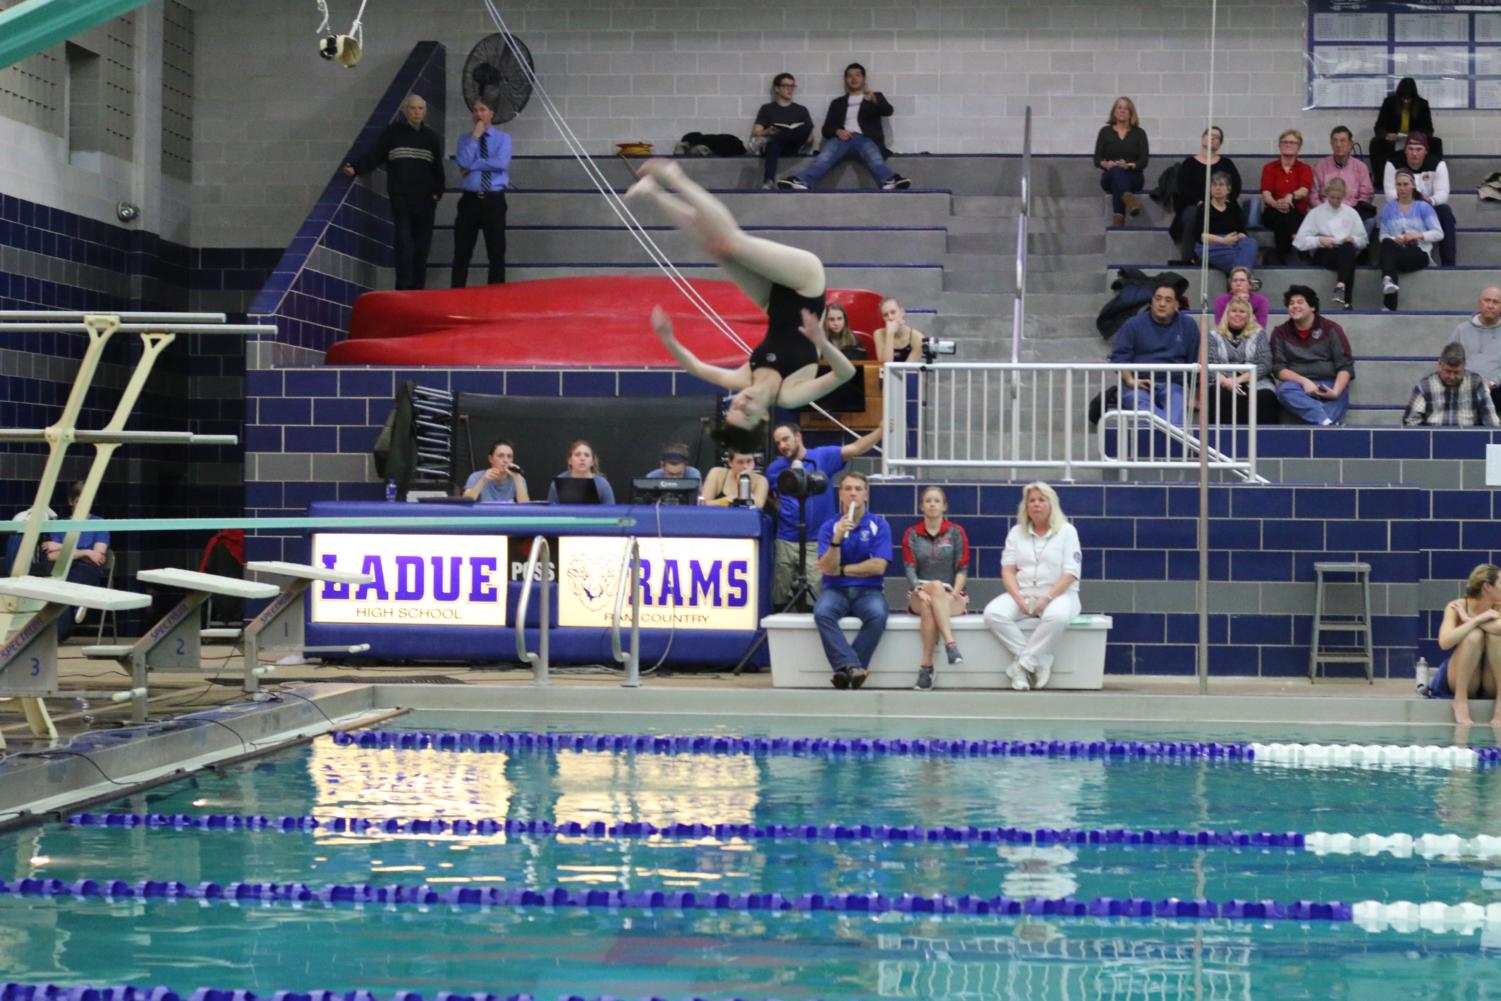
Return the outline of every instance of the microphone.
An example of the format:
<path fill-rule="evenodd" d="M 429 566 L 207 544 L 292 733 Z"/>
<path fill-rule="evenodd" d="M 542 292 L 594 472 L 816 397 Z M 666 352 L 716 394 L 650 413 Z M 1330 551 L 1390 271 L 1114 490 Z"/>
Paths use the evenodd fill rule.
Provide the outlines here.
<path fill-rule="evenodd" d="M 509 471 L 524 475 L 524 469 L 515 463 L 510 463 L 508 466 Z"/>
<path fill-rule="evenodd" d="M 752 480 L 750 474 L 742 472 L 739 476 L 739 488 L 738 499 L 742 502 L 749 503 L 751 499 L 751 486 Z"/>

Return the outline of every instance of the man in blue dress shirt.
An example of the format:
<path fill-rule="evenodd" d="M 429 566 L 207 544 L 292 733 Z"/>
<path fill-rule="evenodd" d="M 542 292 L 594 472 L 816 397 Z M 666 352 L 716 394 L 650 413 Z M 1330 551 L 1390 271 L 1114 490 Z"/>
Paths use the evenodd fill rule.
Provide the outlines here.
<path fill-rule="evenodd" d="M 451 282 L 453 289 L 467 286 L 469 264 L 477 237 L 483 231 L 488 259 L 488 284 L 499 284 L 505 281 L 506 230 L 508 171 L 512 153 L 512 137 L 493 125 L 494 110 L 482 99 L 476 99 L 471 106 L 472 130 L 458 140 L 456 160 L 460 170 L 460 196 L 454 228 L 454 249 Z"/>
<path fill-rule="evenodd" d="M 868 482 L 864 474 L 851 470 L 841 478 L 838 495 L 842 514 L 825 522 L 818 532 L 818 567 L 823 575 L 821 592 L 815 605 L 814 616 L 826 656 L 832 668 L 832 684 L 836 689 L 861 688 L 868 674 L 870 661 L 885 630 L 889 611 L 884 595 L 883 577 L 893 553 L 891 529 L 883 517 L 868 513 Z M 861 626 L 852 645 L 845 637 L 838 621 L 847 614 L 861 619 Z"/>

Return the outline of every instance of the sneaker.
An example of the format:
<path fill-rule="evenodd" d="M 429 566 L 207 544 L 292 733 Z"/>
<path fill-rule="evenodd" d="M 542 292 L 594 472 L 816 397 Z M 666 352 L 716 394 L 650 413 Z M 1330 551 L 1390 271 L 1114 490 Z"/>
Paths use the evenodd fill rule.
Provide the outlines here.
<path fill-rule="evenodd" d="M 778 183 L 774 180 L 767 180 L 762 183 L 761 189 L 769 191 L 778 189 Z"/>
<path fill-rule="evenodd" d="M 1337 284 L 1334 289 L 1332 297 L 1334 303 L 1349 310 L 1350 306 L 1347 297 L 1346 287 L 1342 284 Z"/>
<path fill-rule="evenodd" d="M 857 667 L 849 670 L 848 675 L 850 688 L 855 689 L 861 688 L 865 682 L 869 674 L 867 669 Z"/>
<path fill-rule="evenodd" d="M 1040 689 L 1045 687 L 1050 679 L 1053 660 L 1052 655 L 1047 655 L 1039 659 L 1038 664 L 1033 674 L 1032 684 L 1034 689 Z"/>
<path fill-rule="evenodd" d="M 809 190 L 807 185 L 799 178 L 795 177 L 779 179 L 774 183 L 779 190 L 805 191 Z"/>
<path fill-rule="evenodd" d="M 1021 666 L 1018 663 L 1014 662 L 1005 669 L 1005 673 L 1011 680 L 1011 686 L 1014 691 L 1027 691 L 1031 687 Z"/>
<path fill-rule="evenodd" d="M 913 690 L 926 691 L 933 689 L 933 682 L 934 668 L 930 666 L 920 666 L 916 682 Z"/>
<path fill-rule="evenodd" d="M 1400 287 L 1390 276 L 1383 276 L 1383 286 L 1382 290 L 1384 295 L 1391 295 L 1399 292 Z"/>
<path fill-rule="evenodd" d="M 1123 195 L 1123 202 L 1129 216 L 1135 217 L 1139 215 L 1141 211 L 1141 207 L 1140 202 L 1136 195 L 1128 192 Z"/>
<path fill-rule="evenodd" d="M 850 674 L 846 668 L 841 668 L 834 671 L 832 675 L 832 684 L 834 688 L 843 690 L 849 688 L 851 683 Z"/>
<path fill-rule="evenodd" d="M 964 663 L 962 655 L 956 643 L 950 643 L 945 645 L 945 651 L 947 659 L 949 665 L 959 665 Z"/>
<path fill-rule="evenodd" d="M 886 191 L 901 190 L 905 190 L 911 187 L 911 180 L 899 174 L 895 174 L 881 184 L 881 190 Z"/>

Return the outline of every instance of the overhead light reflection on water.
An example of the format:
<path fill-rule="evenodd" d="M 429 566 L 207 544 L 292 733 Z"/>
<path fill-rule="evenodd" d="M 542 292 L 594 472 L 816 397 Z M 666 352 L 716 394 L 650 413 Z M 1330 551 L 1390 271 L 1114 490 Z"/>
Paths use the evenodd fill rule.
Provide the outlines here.
<path fill-rule="evenodd" d="M 604 823 L 646 822 L 660 825 L 679 822 L 747 823 L 754 821 L 762 779 L 755 759 L 747 756 L 645 755 L 570 751 L 557 754 L 555 816 L 556 822 Z"/>

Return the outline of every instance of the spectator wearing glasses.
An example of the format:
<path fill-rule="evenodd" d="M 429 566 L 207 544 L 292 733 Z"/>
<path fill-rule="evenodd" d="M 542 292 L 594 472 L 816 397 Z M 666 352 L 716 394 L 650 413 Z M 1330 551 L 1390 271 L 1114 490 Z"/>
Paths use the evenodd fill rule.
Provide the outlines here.
<path fill-rule="evenodd" d="M 776 175 L 781 155 L 795 155 L 810 141 L 813 125 L 809 109 L 792 100 L 798 85 L 792 74 L 783 72 L 774 77 L 771 91 L 773 100 L 761 105 L 752 128 L 753 146 L 758 145 L 764 160 L 762 189 L 772 190 L 776 188 Z"/>
<path fill-rule="evenodd" d="M 1308 197 L 1314 184 L 1312 169 L 1298 158 L 1304 139 L 1297 129 L 1287 129 L 1279 137 L 1279 158 L 1266 164 L 1261 173 L 1262 223 L 1274 235 L 1273 261 L 1280 265 L 1287 263 L 1293 249 L 1293 240 L 1309 208 Z"/>

